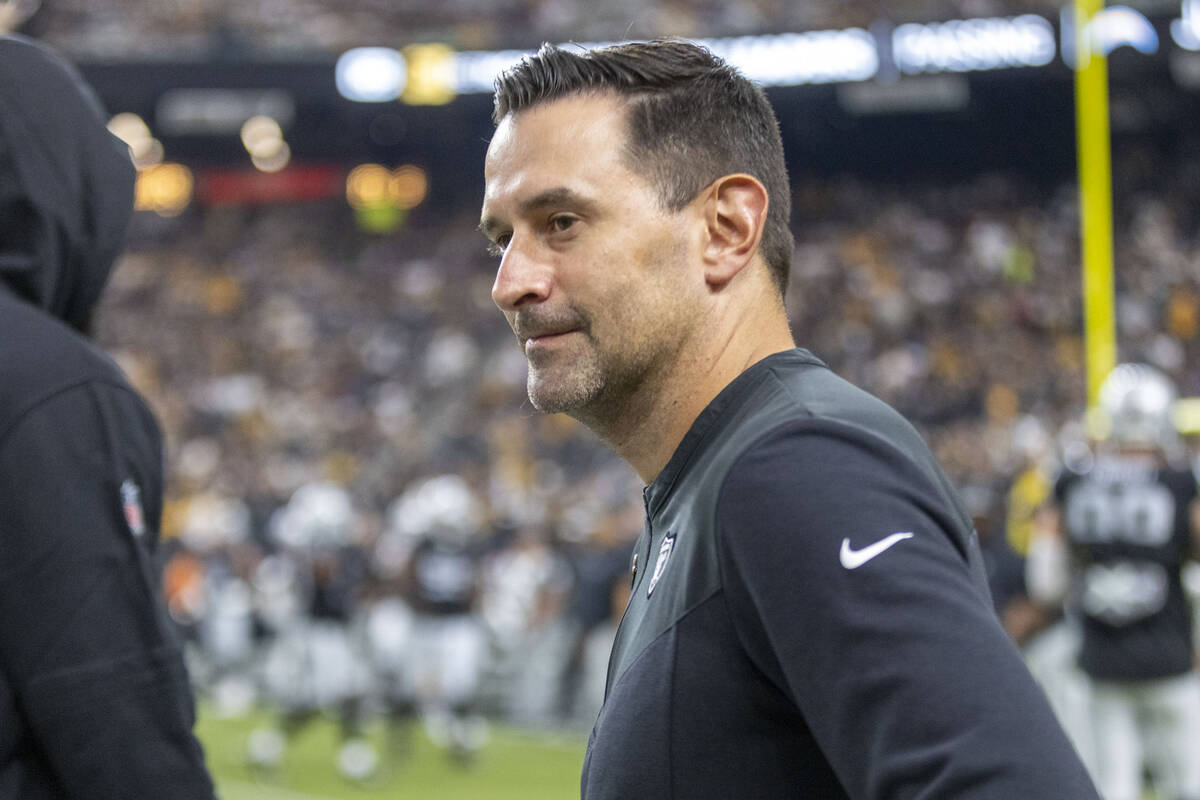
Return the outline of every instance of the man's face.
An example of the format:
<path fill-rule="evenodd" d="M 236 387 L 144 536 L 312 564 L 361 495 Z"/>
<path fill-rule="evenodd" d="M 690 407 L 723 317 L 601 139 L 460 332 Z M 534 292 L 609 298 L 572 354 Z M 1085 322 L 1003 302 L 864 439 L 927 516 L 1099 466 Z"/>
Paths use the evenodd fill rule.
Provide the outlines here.
<path fill-rule="evenodd" d="M 635 172 L 625 160 L 626 110 L 623 102 L 609 94 L 587 94 L 555 100 L 503 118 L 494 135 L 485 162 L 486 184 L 481 227 L 502 255 L 492 294 L 510 323 L 529 362 L 528 393 L 534 406 L 546 412 L 566 411 L 588 419 L 618 412 L 640 391 L 653 387 L 673 365 L 684 341 L 699 323 L 703 273 L 694 266 L 700 243 L 695 204 L 677 212 L 664 211 L 648 178 Z"/>

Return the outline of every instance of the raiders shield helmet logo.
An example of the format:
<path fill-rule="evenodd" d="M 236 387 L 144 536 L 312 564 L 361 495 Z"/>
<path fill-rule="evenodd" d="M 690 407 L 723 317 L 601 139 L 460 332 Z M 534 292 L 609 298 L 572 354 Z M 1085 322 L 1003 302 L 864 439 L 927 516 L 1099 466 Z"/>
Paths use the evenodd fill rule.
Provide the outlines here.
<path fill-rule="evenodd" d="M 668 533 L 661 544 L 657 560 L 648 586 L 647 597 L 651 594 L 664 572 L 674 548 L 676 538 L 674 533 Z"/>

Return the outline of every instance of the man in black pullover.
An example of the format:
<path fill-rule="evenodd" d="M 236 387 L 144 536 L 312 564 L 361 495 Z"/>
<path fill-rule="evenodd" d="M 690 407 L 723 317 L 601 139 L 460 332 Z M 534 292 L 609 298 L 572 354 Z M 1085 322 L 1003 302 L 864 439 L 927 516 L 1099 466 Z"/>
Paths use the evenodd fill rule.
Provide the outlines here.
<path fill-rule="evenodd" d="M 608 441 L 645 480 L 646 527 L 636 547 L 630 600 L 612 652 L 605 702 L 590 739 L 581 785 L 585 800 L 779 798 L 878 800 L 1095 800 L 1097 792 L 992 610 L 979 548 L 969 518 L 917 432 L 888 406 L 834 376 L 816 357 L 794 346 L 783 302 L 794 244 L 788 226 L 789 188 L 778 127 L 763 92 L 703 48 L 674 39 L 581 52 L 547 46 L 498 78 L 481 225 L 500 260 L 493 293 L 527 357 L 529 400 L 542 411 L 570 413 Z"/>

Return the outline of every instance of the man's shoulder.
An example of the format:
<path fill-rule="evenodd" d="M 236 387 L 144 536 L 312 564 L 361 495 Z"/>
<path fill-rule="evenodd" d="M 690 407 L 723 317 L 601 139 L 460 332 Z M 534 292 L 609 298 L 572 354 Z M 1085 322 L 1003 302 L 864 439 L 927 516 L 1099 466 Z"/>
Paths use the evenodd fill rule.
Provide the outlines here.
<path fill-rule="evenodd" d="M 0 383 L 0 436 L 16 418 L 33 406 L 62 391 L 91 382 L 102 382 L 128 388 L 128 382 L 114 362 L 95 345 L 68 326 L 33 306 L 6 293 L 0 292 L 0 373 L 5 378 Z"/>
<path fill-rule="evenodd" d="M 823 432 L 843 438 L 865 439 L 887 442 L 903 451 L 915 451 L 923 454 L 927 447 L 922 437 L 905 417 L 881 399 L 839 376 L 817 359 L 810 357 L 781 359 L 771 364 L 757 413 L 764 437 L 800 427 L 814 433 Z M 744 440 L 748 446 L 752 440 Z"/>
<path fill-rule="evenodd" d="M 953 488 L 922 435 L 903 415 L 874 395 L 835 374 L 821 362 L 811 357 L 781 359 L 769 365 L 768 373 L 745 404 L 750 410 L 726 432 L 727 465 L 721 482 L 747 470 L 771 473 L 751 478 L 756 482 L 795 488 L 802 482 L 808 486 L 828 486 L 829 473 L 821 462 L 826 459 L 855 464 L 862 470 L 891 475 L 942 499 L 969 531 L 970 525 Z"/>
<path fill-rule="evenodd" d="M 834 374 L 828 367 L 805 350 L 797 349 L 772 355 L 753 366 L 734 381 L 704 413 L 652 488 L 650 502 L 653 509 L 668 495 L 679 495 L 695 507 L 714 507 L 725 485 L 735 476 L 769 462 L 774 474 L 757 476 L 754 480 L 794 487 L 800 482 L 823 480 L 819 464 L 813 464 L 814 452 L 826 457 L 854 456 L 880 470 L 909 476 L 941 494 L 951 494 L 949 484 L 921 435 L 902 415 L 873 395 Z"/>

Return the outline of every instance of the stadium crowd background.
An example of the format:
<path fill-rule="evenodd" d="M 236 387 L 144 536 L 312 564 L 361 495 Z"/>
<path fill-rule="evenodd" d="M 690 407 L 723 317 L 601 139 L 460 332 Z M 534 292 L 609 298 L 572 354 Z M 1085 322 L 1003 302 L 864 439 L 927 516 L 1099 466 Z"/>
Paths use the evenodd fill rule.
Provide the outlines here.
<path fill-rule="evenodd" d="M 388 591 L 377 573 L 380 544 L 402 527 L 394 502 L 425 477 L 460 474 L 488 511 L 475 532 L 482 617 L 491 636 L 483 706 L 494 716 L 530 726 L 590 725 L 628 570 L 628 550 L 641 525 L 639 482 L 592 434 L 565 417 L 536 414 L 524 397 L 525 363 L 489 294 L 495 267 L 476 229 L 480 186 L 462 186 L 458 209 L 417 208 L 396 233 L 364 234 L 343 199 L 274 206 L 193 208 L 170 220 L 140 211 L 98 317 L 97 336 L 147 395 L 167 434 L 170 483 L 162 534 L 169 544 L 166 586 L 173 613 L 192 639 L 199 687 L 232 710 L 254 701 L 272 625 L 256 618 L 248 648 L 231 650 L 204 620 L 231 605 L 255 618 L 262 564 L 282 548 L 277 533 L 279 512 L 304 487 L 328 482 L 344 488 L 352 511 L 339 523 L 346 624 Z M 1032 181 L 1023 171 L 887 182 L 860 178 L 800 178 L 794 187 L 796 254 L 789 305 L 796 338 L 845 377 L 884 398 L 917 424 L 969 502 L 985 538 L 1003 547 L 1013 478 L 1081 442 L 1084 386 L 1076 188 L 1070 180 Z M 573 0 L 299 3 L 62 1 L 42 3 L 26 30 L 79 58 L 327 51 L 429 37 L 465 48 L 530 47 L 545 39 L 611 39 L 636 34 L 727 35 L 865 25 L 884 15 L 895 20 L 1058 11 L 1057 5 L 1029 0 L 936 0 L 896 3 L 687 2 L 587 4 Z M 1167 155 L 1145 146 L 1116 153 L 1117 300 L 1122 359 L 1157 364 L 1190 396 L 1200 391 L 1200 157 L 1179 146 Z"/>
<path fill-rule="evenodd" d="M 168 223 L 142 214 L 99 316 L 99 336 L 149 396 L 168 432 L 172 481 L 163 534 L 209 556 L 254 560 L 271 549 L 270 518 L 300 486 L 321 480 L 343 484 L 354 498 L 354 541 L 368 549 L 391 523 L 386 510 L 410 483 L 446 471 L 464 475 L 489 503 L 492 528 L 529 533 L 500 539 L 489 558 L 521 553 L 537 580 L 496 581 L 485 600 L 512 612 L 498 628 L 514 636 L 499 648 L 510 652 L 557 623 L 557 637 L 598 626 L 595 578 L 571 585 L 595 543 L 629 542 L 640 528 L 640 497 L 634 476 L 585 430 L 567 418 L 536 414 L 524 398 L 524 361 L 488 295 L 495 264 L 485 252 L 468 192 L 461 215 L 446 218 L 413 217 L 399 234 L 374 238 L 359 233 L 347 208 L 336 202 L 257 210 L 215 209 Z M 993 173 L 958 185 L 890 186 L 850 180 L 797 185 L 797 251 L 789 305 L 797 338 L 843 375 L 885 398 L 917 423 L 968 498 L 996 532 L 1003 526 L 1005 491 L 1039 440 L 1030 429 L 1062 434 L 1061 448 L 1080 440 L 1083 387 L 1076 198 L 1072 185 L 1042 189 Z M 1200 297 L 1194 279 L 1200 258 L 1195 215 L 1198 163 L 1152 164 L 1140 153 L 1121 164 L 1121 176 L 1154 175 L 1153 193 L 1130 192 L 1118 211 L 1119 309 L 1125 354 L 1163 367 L 1188 394 L 1200 391 Z M 569 708 L 520 698 L 497 705 L 552 724 Z M 622 557 L 603 576 L 602 596 L 624 582 L 628 566 Z M 566 660 L 540 666 L 554 681 L 567 680 Z M 203 612 L 178 594 L 177 608 L 186 620 Z M 549 657 L 564 659 L 570 649 L 558 638 Z"/>
<path fill-rule="evenodd" d="M 884 3 L 877 0 L 845 0 L 841 2 L 799 3 L 782 0 L 607 0 L 602 4 L 577 0 L 451 0 L 435 4 L 422 0 L 346 0 L 333 5 L 312 0 L 258 0 L 249 4 L 222 0 L 149 2 L 145 0 L 42 0 L 44 7 L 33 26 L 38 35 L 77 56 L 126 58 L 132 55 L 183 57 L 208 54 L 330 52 L 375 44 L 393 46 L 398 41 L 444 41 L 462 50 L 535 46 L 543 40 L 597 41 L 661 35 L 718 36 L 813 30 L 867 25 L 883 16 L 901 22 L 1037 12 L 1056 16 L 1061 4 L 1044 0 L 906 0 Z"/>

